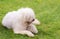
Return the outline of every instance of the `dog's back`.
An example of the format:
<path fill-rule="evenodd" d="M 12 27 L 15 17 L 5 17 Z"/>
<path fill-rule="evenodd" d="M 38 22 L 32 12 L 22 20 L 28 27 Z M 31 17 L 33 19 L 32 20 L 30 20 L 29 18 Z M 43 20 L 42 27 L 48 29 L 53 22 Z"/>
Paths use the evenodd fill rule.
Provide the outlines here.
<path fill-rule="evenodd" d="M 11 12 L 8 12 L 4 17 L 2 21 L 3 26 L 8 27 L 6 28 L 11 28 L 13 20 L 15 19 L 14 16 L 15 11 Z"/>

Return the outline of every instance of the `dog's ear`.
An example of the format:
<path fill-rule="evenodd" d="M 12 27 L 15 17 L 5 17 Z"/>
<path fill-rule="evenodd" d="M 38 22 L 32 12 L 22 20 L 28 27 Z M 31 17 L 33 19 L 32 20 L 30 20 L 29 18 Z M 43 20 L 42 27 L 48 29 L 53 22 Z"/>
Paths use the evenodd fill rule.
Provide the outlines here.
<path fill-rule="evenodd" d="M 40 22 L 36 19 L 31 23 L 38 25 L 40 25 Z"/>

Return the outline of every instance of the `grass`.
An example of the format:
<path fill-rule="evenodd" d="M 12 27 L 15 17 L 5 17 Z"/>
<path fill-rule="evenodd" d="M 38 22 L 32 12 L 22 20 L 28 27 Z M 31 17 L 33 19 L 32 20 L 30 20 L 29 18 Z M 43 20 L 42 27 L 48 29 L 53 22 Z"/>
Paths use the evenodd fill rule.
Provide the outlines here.
<path fill-rule="evenodd" d="M 0 0 L 0 39 L 60 39 L 60 0 Z M 34 35 L 36 36 L 32 38 L 25 35 L 18 35 L 14 34 L 12 30 L 9 30 L 3 27 L 1 23 L 2 19 L 7 12 L 19 9 L 20 8 L 23 7 L 28 7 L 33 8 L 33 9 L 35 12 L 37 20 L 38 18 L 41 23 L 41 25 L 37 26 L 38 32 L 39 30 L 38 34 Z"/>

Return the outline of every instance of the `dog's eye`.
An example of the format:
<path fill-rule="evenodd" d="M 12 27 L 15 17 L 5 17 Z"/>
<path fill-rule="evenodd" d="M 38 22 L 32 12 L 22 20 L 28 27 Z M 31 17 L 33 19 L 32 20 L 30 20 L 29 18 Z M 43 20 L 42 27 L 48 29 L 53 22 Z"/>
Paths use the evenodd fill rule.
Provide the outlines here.
<path fill-rule="evenodd" d="M 36 19 L 31 20 L 34 21 Z"/>
<path fill-rule="evenodd" d="M 27 24 L 30 24 L 32 22 L 27 22 Z"/>
<path fill-rule="evenodd" d="M 31 22 L 26 22 L 29 24 Z"/>

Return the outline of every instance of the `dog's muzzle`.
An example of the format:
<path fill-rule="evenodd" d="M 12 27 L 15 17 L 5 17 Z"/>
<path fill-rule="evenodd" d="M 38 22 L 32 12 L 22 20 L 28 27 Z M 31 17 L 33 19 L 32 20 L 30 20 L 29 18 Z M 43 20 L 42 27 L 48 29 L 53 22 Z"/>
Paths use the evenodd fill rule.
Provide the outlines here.
<path fill-rule="evenodd" d="M 31 22 L 27 21 L 27 24 L 30 24 L 34 21 L 36 20 L 34 18 Z"/>

